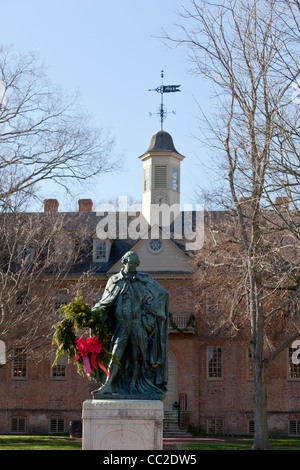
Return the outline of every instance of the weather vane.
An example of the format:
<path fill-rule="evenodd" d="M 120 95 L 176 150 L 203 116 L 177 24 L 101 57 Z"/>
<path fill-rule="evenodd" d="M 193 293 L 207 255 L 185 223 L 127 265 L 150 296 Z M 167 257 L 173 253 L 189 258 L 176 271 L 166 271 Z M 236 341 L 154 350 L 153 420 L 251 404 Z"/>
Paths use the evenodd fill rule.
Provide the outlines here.
<path fill-rule="evenodd" d="M 164 85 L 163 83 L 164 73 L 162 69 L 161 73 L 162 85 L 154 89 L 150 89 L 147 91 L 155 91 L 161 94 L 161 104 L 158 113 L 149 113 L 150 117 L 154 114 L 159 114 L 161 122 L 161 130 L 163 130 L 163 121 L 165 120 L 167 112 L 164 106 L 163 99 L 164 92 L 165 93 L 169 93 L 180 92 L 179 87 L 182 85 Z M 176 112 L 172 110 L 172 114 L 176 114 Z"/>

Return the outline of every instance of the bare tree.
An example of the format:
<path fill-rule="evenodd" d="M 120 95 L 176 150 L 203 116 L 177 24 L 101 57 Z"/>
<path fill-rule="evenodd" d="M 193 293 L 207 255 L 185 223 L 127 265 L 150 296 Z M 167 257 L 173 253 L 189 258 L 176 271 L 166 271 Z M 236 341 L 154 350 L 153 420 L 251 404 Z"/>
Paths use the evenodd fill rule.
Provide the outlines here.
<path fill-rule="evenodd" d="M 48 80 L 45 69 L 39 62 L 35 54 L 19 54 L 9 47 L 0 47 L 0 203 L 5 208 L 14 207 L 16 197 L 18 202 L 22 199 L 32 196 L 32 192 L 38 183 L 50 179 L 69 188 L 75 180 L 85 181 L 100 173 L 110 171 L 118 166 L 118 158 L 112 156 L 113 141 L 108 132 L 93 127 L 89 116 L 80 109 L 78 95 L 68 96 Z"/>
<path fill-rule="evenodd" d="M 218 248 L 222 247 L 222 260 L 219 266 L 213 261 L 214 275 L 222 279 L 221 273 L 226 267 L 226 276 L 235 275 L 233 283 L 222 284 L 224 289 L 230 294 L 232 302 L 231 312 L 236 301 L 245 308 L 238 310 L 247 313 L 250 327 L 250 343 L 253 366 L 255 435 L 253 449 L 268 449 L 266 369 L 273 355 L 265 358 L 265 336 L 267 323 L 275 311 L 279 311 L 283 304 L 281 298 L 275 310 L 275 294 L 284 288 L 288 293 L 292 288 L 299 297 L 299 240 L 297 236 L 298 221 L 295 212 L 287 214 L 278 210 L 275 219 L 267 209 L 276 205 L 274 196 L 286 196 L 286 189 L 295 210 L 296 204 L 295 194 L 299 194 L 299 181 L 294 179 L 292 160 L 298 158 L 297 143 L 291 130 L 298 127 L 298 111 L 292 100 L 292 85 L 299 76 L 299 46 L 291 33 L 296 18 L 283 2 L 276 0 L 225 0 L 214 2 L 198 0 L 192 0 L 180 12 L 180 37 L 172 38 L 165 33 L 167 39 L 186 48 L 189 58 L 193 63 L 195 72 L 207 79 L 216 92 L 215 100 L 216 116 L 204 116 L 209 131 L 207 137 L 214 150 L 213 160 L 220 174 L 228 182 L 228 191 L 222 191 L 222 199 L 234 213 L 235 239 L 236 249 L 232 251 L 233 236 L 227 237 L 230 225 L 223 227 L 223 237 L 212 237 Z M 298 254 L 295 264 L 290 258 L 287 267 L 271 243 L 272 235 L 282 230 L 288 230 L 294 237 L 293 248 Z M 299 324 L 294 330 L 288 341 L 299 335 Z"/>
<path fill-rule="evenodd" d="M 0 217 L 1 228 L 0 237 L 1 250 L 0 263 L 0 339 L 4 341 L 8 348 L 7 360 L 13 359 L 13 352 L 15 348 L 21 348 L 22 353 L 37 350 L 51 339 L 53 334 L 52 325 L 58 321 L 57 310 L 61 303 L 67 303 L 76 293 L 77 289 L 83 289 L 88 283 L 92 270 L 80 268 L 81 264 L 91 255 L 91 229 L 86 214 L 69 214 L 51 213 L 3 213 Z M 72 272 L 81 272 L 76 275 L 76 281 L 68 282 L 68 275 Z M 66 285 L 69 295 L 65 295 Z M 37 351 L 36 360 L 40 356 Z"/>

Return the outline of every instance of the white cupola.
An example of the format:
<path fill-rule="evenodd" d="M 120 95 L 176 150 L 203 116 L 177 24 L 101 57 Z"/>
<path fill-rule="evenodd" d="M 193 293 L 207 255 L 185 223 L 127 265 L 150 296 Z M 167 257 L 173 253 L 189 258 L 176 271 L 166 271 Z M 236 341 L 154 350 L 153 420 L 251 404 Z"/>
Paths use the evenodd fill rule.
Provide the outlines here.
<path fill-rule="evenodd" d="M 169 206 L 180 205 L 180 163 L 185 157 L 178 152 L 175 147 L 171 135 L 163 130 L 161 130 L 152 137 L 148 150 L 138 158 L 143 162 L 143 186 L 142 209 L 143 214 L 147 221 L 151 224 L 151 217 L 152 205 L 159 205 L 166 204 Z"/>

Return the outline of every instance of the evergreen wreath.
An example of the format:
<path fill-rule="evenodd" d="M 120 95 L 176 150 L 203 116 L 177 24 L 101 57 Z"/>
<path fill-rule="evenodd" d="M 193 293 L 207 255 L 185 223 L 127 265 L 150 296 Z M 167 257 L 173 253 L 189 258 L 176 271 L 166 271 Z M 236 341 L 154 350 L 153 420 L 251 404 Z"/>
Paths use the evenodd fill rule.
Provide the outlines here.
<path fill-rule="evenodd" d="M 59 308 L 58 313 L 64 315 L 64 318 L 53 326 L 55 330 L 53 337 L 52 344 L 57 345 L 57 350 L 55 359 L 53 365 L 54 366 L 63 355 L 67 354 L 69 361 L 74 361 L 77 366 L 77 372 L 82 375 L 86 374 L 85 364 L 82 356 L 80 356 L 76 345 L 76 341 L 84 339 L 75 334 L 88 328 L 92 336 L 98 340 L 102 347 L 101 351 L 97 359 L 96 368 L 91 365 L 91 376 L 96 382 L 103 383 L 107 377 L 99 365 L 98 361 L 107 369 L 111 359 L 114 360 L 113 355 L 108 351 L 111 335 L 105 322 L 102 315 L 106 310 L 101 308 L 93 312 L 90 306 L 84 303 L 82 299 L 82 294 L 80 290 L 76 297 L 67 305 L 63 305 Z M 91 352 L 88 355 L 91 364 Z"/>

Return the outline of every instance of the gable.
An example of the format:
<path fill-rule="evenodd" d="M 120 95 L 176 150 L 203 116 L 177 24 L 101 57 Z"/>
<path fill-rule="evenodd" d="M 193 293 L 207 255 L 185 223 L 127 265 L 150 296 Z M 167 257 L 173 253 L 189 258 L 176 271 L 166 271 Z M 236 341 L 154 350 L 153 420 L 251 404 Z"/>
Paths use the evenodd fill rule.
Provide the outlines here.
<path fill-rule="evenodd" d="M 160 238 L 158 239 L 140 239 L 130 250 L 136 252 L 139 256 L 140 260 L 140 264 L 137 271 L 152 273 L 193 273 L 193 269 L 188 256 L 170 239 L 164 239 Z M 120 271 L 123 265 L 122 264 L 121 259 L 111 267 L 107 273 L 109 275 Z"/>

